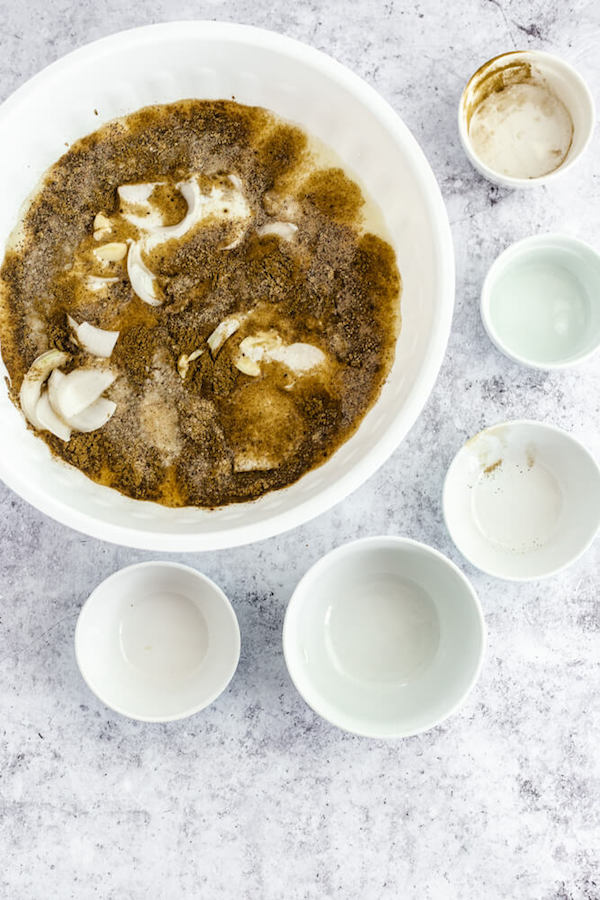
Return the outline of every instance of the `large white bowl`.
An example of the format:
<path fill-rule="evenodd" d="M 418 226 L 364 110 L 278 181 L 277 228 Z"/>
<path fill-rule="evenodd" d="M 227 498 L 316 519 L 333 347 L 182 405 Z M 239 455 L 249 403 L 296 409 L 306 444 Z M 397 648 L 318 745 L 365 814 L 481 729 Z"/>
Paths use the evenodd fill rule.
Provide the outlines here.
<path fill-rule="evenodd" d="M 441 365 L 450 328 L 454 294 L 453 252 L 448 220 L 436 181 L 418 144 L 392 108 L 366 83 L 328 56 L 288 38 L 251 27 L 209 22 L 176 22 L 122 32 L 83 47 L 50 66 L 19 89 L 0 108 L 2 199 L 0 206 L 0 246 L 4 244 L 17 219 L 21 205 L 47 167 L 64 152 L 65 145 L 94 130 L 104 122 L 149 104 L 168 102 L 187 97 L 234 98 L 243 103 L 261 105 L 297 123 L 333 147 L 381 207 L 396 251 L 403 280 L 402 324 L 395 363 L 379 399 L 353 436 L 331 459 L 293 485 L 252 502 L 213 510 L 165 508 L 153 503 L 135 501 L 93 483 L 80 472 L 51 457 L 46 445 L 26 428 L 22 415 L 10 402 L 4 382 L 0 377 L 0 476 L 14 490 L 39 509 L 74 528 L 103 539 L 142 548 L 178 551 L 222 548 L 268 537 L 304 522 L 337 503 L 375 472 L 402 440 L 425 405 Z"/>

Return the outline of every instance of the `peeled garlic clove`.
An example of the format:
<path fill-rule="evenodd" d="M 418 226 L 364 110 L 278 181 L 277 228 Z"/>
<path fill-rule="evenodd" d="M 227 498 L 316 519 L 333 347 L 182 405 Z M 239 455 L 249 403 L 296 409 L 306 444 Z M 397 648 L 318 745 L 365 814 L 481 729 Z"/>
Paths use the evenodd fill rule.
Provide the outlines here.
<path fill-rule="evenodd" d="M 189 368 L 189 364 L 200 357 L 204 352 L 204 348 L 198 348 L 189 355 L 183 354 L 179 357 L 177 365 L 178 372 L 183 381 L 185 380 Z"/>
<path fill-rule="evenodd" d="M 195 225 L 203 218 L 205 197 L 202 193 L 196 179 L 193 178 L 187 181 L 178 183 L 177 188 L 183 196 L 188 206 L 186 214 L 180 222 L 173 225 L 154 228 L 145 239 L 145 248 L 150 250 L 159 244 L 168 240 L 181 238 Z"/>
<path fill-rule="evenodd" d="M 107 229 L 112 229 L 112 225 L 110 219 L 102 213 L 100 211 L 95 217 L 93 222 L 93 226 L 94 230 Z"/>
<path fill-rule="evenodd" d="M 119 277 L 106 277 L 90 275 L 86 277 L 85 282 L 88 289 L 95 292 L 101 290 L 111 283 L 119 282 Z"/>
<path fill-rule="evenodd" d="M 127 253 L 128 248 L 126 242 L 109 242 L 93 250 L 94 255 L 102 262 L 112 262 L 124 259 Z"/>
<path fill-rule="evenodd" d="M 130 247 L 127 260 L 127 270 L 132 288 L 138 297 L 144 302 L 151 306 L 159 306 L 162 302 L 157 293 L 154 274 L 148 268 L 143 261 L 141 253 L 141 242 L 133 242 Z"/>
<path fill-rule="evenodd" d="M 283 346 L 270 350 L 268 354 L 271 359 L 282 363 L 298 374 L 303 374 L 323 364 L 326 358 L 324 353 L 317 347 L 311 344 L 300 342 Z"/>
<path fill-rule="evenodd" d="M 268 223 L 256 229 L 256 233 L 260 236 L 274 235 L 288 241 L 292 239 L 298 230 L 298 226 L 290 222 L 271 222 L 273 223 Z"/>
<path fill-rule="evenodd" d="M 242 354 L 236 359 L 235 365 L 238 370 L 244 374 L 253 377 L 259 376 L 261 373 L 261 368 L 258 362 Z"/>
<path fill-rule="evenodd" d="M 116 410 L 117 406 L 115 402 L 103 397 L 100 397 L 81 412 L 75 415 L 70 418 L 70 424 L 74 430 L 84 433 L 88 433 L 96 430 L 102 427 L 108 422 Z"/>
<path fill-rule="evenodd" d="M 59 385 L 65 377 L 65 374 L 58 369 L 55 369 L 52 373 L 48 382 L 48 394 L 49 402 L 53 410 L 58 414 L 58 408 L 57 391 Z"/>
<path fill-rule="evenodd" d="M 221 251 L 230 250 L 235 248 L 241 243 L 245 236 L 245 230 L 242 230 L 240 234 L 233 240 L 228 244 L 219 248 Z"/>
<path fill-rule="evenodd" d="M 150 182 L 148 183 L 134 183 L 122 185 L 117 188 L 117 192 L 121 200 L 129 204 L 142 205 L 149 199 L 155 188 L 164 182 Z"/>
<path fill-rule="evenodd" d="M 129 222 L 139 229 L 146 231 L 162 225 L 162 216 L 159 209 L 153 208 L 150 202 L 150 198 L 155 188 L 165 182 L 154 182 L 150 183 L 127 184 L 121 186 L 117 189 L 121 202 L 121 207 L 130 205 L 142 210 L 141 214 L 121 209 L 121 215 Z"/>
<path fill-rule="evenodd" d="M 41 394 L 42 386 L 49 374 L 65 363 L 70 359 L 69 355 L 55 348 L 40 355 L 33 363 L 24 377 L 20 390 L 19 397 L 21 408 L 28 421 L 36 428 L 43 428 L 36 414 L 36 408 Z"/>
<path fill-rule="evenodd" d="M 267 471 L 275 468 L 279 465 L 278 461 L 265 454 L 261 455 L 255 455 L 251 453 L 243 452 L 239 452 L 234 455 L 234 459 L 233 468 L 235 472 L 262 471 Z"/>
<path fill-rule="evenodd" d="M 48 431 L 52 433 L 63 441 L 69 441 L 71 434 L 71 429 L 54 411 L 49 401 L 48 392 L 44 391 L 41 395 L 36 405 L 36 416 L 40 424 L 40 428 Z"/>
<path fill-rule="evenodd" d="M 77 341 L 82 348 L 92 355 L 101 358 L 109 358 L 119 337 L 120 332 L 101 329 L 85 321 L 79 324 L 70 316 L 68 316 L 68 322 L 74 333 Z"/>
<path fill-rule="evenodd" d="M 272 330 L 268 332 L 260 332 L 255 335 L 251 335 L 243 339 L 240 343 L 240 352 L 245 356 L 254 361 L 259 362 L 266 356 L 268 357 L 272 350 L 281 346 L 283 342 L 278 334 Z"/>
<path fill-rule="evenodd" d="M 109 370 L 87 369 L 82 368 L 73 371 L 67 375 L 61 374 L 50 381 L 49 388 L 49 399 L 54 410 L 67 424 L 72 424 L 73 418 L 95 402 L 105 390 L 112 385 L 117 376 Z"/>
<path fill-rule="evenodd" d="M 98 213 L 95 217 L 93 222 L 94 234 L 94 239 L 98 241 L 103 239 L 111 233 L 112 229 L 112 224 L 109 218 L 102 213 Z"/>
<path fill-rule="evenodd" d="M 214 330 L 207 339 L 207 343 L 214 358 L 228 338 L 232 336 L 239 328 L 244 317 L 231 315 L 225 318 Z"/>
<path fill-rule="evenodd" d="M 214 216 L 218 218 L 233 221 L 247 221 L 251 215 L 250 207 L 244 195 L 238 190 L 223 187 L 215 184 L 208 193 L 203 193 L 196 178 L 193 177 L 185 181 L 179 182 L 176 186 L 188 204 L 188 208 L 185 216 L 179 223 L 154 229 L 145 237 L 145 246 L 147 250 L 151 250 L 159 244 L 172 239 L 180 239 L 204 219 Z M 243 238 L 243 233 L 236 238 L 236 244 Z"/>

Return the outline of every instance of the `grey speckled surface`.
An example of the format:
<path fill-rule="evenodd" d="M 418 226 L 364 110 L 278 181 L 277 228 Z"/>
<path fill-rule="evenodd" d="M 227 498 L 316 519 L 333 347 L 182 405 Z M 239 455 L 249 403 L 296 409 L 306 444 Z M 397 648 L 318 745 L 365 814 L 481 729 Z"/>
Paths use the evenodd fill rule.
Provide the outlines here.
<path fill-rule="evenodd" d="M 43 517 L 7 490 L 0 487 L 0 894 L 11 900 L 30 898 L 357 898 L 591 900 L 600 898 L 600 626 L 598 542 L 571 570 L 545 583 L 517 586 L 486 578 L 462 562 L 444 528 L 439 511 L 444 470 L 463 440 L 483 426 L 508 417 L 529 416 L 556 423 L 572 431 L 599 455 L 600 360 L 569 373 L 546 375 L 523 371 L 499 355 L 484 337 L 476 304 L 485 269 L 508 242 L 534 232 L 561 228 L 600 246 L 600 148 L 598 135 L 584 162 L 556 186 L 521 195 L 492 188 L 471 170 L 458 144 L 454 110 L 465 79 L 488 57 L 519 46 L 555 50 L 580 68 L 597 94 L 600 83 L 600 10 L 594 2 L 459 0 L 453 4 L 359 0 L 355 3 L 267 0 L 150 0 L 142 5 L 113 0 L 1 1 L 0 94 L 6 95 L 41 67 L 83 42 L 137 24 L 177 18 L 223 18 L 270 27 L 314 44 L 355 69 L 393 104 L 420 141 L 441 184 L 452 224 L 457 254 L 457 304 L 452 338 L 438 384 L 419 422 L 393 457 L 368 484 L 331 512 L 283 537 L 233 551 L 186 557 L 223 586 L 235 604 L 243 634 L 242 660 L 229 690 L 209 711 L 170 727 L 135 724 L 110 713 L 87 691 L 76 669 L 71 638 L 80 605 L 95 584 L 118 567 L 148 556 L 88 539 Z M 349 538 L 379 532 L 400 533 L 434 544 L 465 568 L 481 596 L 489 628 L 489 650 L 481 681 L 460 714 L 429 734 L 396 743 L 371 742 L 343 734 L 320 720 L 299 699 L 286 675 L 279 641 L 285 604 L 298 578 L 323 553 Z"/>

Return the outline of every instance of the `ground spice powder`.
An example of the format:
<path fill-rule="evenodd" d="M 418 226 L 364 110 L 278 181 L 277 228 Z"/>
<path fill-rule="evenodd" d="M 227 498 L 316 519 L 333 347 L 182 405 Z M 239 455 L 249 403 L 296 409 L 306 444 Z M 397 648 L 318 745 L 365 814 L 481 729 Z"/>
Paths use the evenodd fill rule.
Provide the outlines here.
<path fill-rule="evenodd" d="M 173 505 L 215 506 L 254 499 L 269 491 L 286 486 L 323 461 L 351 435 L 377 397 L 392 362 L 398 329 L 401 282 L 391 245 L 363 228 L 364 196 L 341 167 L 321 166 L 313 143 L 299 130 L 264 110 L 231 102 L 191 100 L 143 109 L 75 143 L 50 170 L 11 242 L 0 273 L 0 339 L 15 402 L 25 372 L 41 351 L 58 346 L 72 356 L 66 369 L 94 363 L 74 342 L 66 314 L 121 332 L 109 364 L 118 377 L 107 393 L 118 405 L 115 414 L 103 428 L 62 441 L 48 432 L 39 432 L 52 452 L 96 480 L 131 497 Z M 85 288 L 84 273 L 94 254 L 93 220 L 98 212 L 114 217 L 119 211 L 118 186 L 128 183 L 161 182 L 152 197 L 166 226 L 182 220 L 187 207 L 175 184 L 195 173 L 209 179 L 238 176 L 251 209 L 251 222 L 236 248 L 220 252 L 228 235 L 227 222 L 209 220 L 182 239 L 160 245 L 148 257 L 163 299 L 161 307 L 149 307 L 134 294 L 122 262 L 111 263 L 101 274 L 115 279 L 96 292 Z M 235 364 L 241 340 L 262 331 L 276 331 L 286 343 L 303 342 L 317 346 L 326 355 L 327 366 L 303 377 L 277 362 L 263 362 L 258 378 L 241 373 Z M 251 314 L 213 358 L 205 341 L 224 317 L 233 313 Z M 299 227 L 292 241 L 256 233 L 260 226 L 274 219 L 293 222 Z M 180 356 L 202 349 L 182 379 L 177 367 Z M 126 240 L 134 235 L 122 219 L 110 240 Z"/>

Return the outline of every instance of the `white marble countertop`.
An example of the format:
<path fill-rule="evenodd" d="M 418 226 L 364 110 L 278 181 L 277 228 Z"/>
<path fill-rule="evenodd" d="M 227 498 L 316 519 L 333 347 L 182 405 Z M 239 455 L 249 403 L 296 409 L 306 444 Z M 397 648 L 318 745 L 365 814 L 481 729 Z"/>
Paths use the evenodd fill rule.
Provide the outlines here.
<path fill-rule="evenodd" d="M 521 369 L 497 353 L 486 339 L 478 314 L 478 294 L 485 270 L 510 241 L 544 230 L 565 230 L 600 246 L 600 147 L 598 134 L 583 163 L 556 185 L 521 194 L 496 189 L 474 174 L 459 147 L 454 114 L 463 83 L 481 62 L 502 51 L 528 47 L 556 51 L 578 67 L 597 95 L 600 82 L 600 8 L 592 0 L 419 2 L 318 0 L 152 0 L 140 5 L 117 0 L 1 0 L 0 95 L 6 96 L 34 72 L 81 43 L 133 25 L 179 18 L 222 18 L 269 27 L 314 44 L 353 68 L 389 100 L 419 139 L 441 184 L 453 229 L 457 261 L 457 301 L 453 332 L 439 380 L 422 417 L 392 458 L 364 487 L 329 513 L 287 535 L 241 549 L 184 558 L 219 582 L 234 602 L 243 634 L 242 662 L 229 689 L 212 708 L 184 722 L 162 726 L 138 724 L 111 713 L 88 692 L 76 669 L 72 636 L 79 607 L 96 583 L 119 567 L 151 556 L 89 539 L 48 519 L 0 486 L 0 897 L 5 898 L 209 898 L 339 898 L 425 900 L 597 900 L 600 896 L 600 663 L 599 542 L 570 570 L 546 582 L 520 586 L 488 578 L 467 565 L 452 545 L 441 520 L 440 493 L 444 471 L 459 445 L 483 426 L 520 415 L 553 422 L 571 431 L 600 456 L 600 359 L 552 376 Z M 480 594 L 489 628 L 489 652 L 480 682 L 459 714 L 428 734 L 398 742 L 372 742 L 344 734 L 313 715 L 294 690 L 284 668 L 280 639 L 283 610 L 297 580 L 320 555 L 353 536 L 381 533 L 400 533 L 432 544 L 463 566 Z"/>

